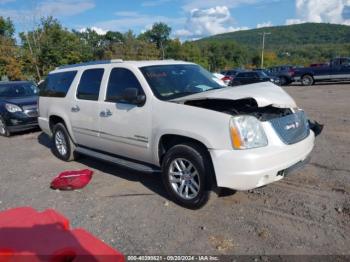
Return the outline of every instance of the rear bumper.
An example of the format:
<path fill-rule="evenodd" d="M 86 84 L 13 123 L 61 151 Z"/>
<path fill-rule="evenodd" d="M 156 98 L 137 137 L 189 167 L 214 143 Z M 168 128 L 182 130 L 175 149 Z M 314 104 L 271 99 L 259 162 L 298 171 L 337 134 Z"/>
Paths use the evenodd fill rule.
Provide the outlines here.
<path fill-rule="evenodd" d="M 248 190 L 263 186 L 283 179 L 285 175 L 290 173 L 295 169 L 305 164 L 314 146 L 315 137 L 313 132 L 310 132 L 310 135 L 305 139 L 293 145 L 275 145 L 262 148 L 247 150 L 212 150 L 210 151 L 215 171 L 217 183 L 219 187 L 231 188 L 237 190 Z"/>

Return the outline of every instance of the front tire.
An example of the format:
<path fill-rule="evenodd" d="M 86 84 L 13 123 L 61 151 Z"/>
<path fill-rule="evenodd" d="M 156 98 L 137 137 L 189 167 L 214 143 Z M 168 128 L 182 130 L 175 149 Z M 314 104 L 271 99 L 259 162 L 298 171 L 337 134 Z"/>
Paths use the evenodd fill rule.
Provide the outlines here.
<path fill-rule="evenodd" d="M 304 75 L 301 80 L 302 85 L 305 86 L 312 86 L 314 83 L 315 82 L 313 77 L 310 75 Z"/>
<path fill-rule="evenodd" d="M 53 149 L 52 149 L 55 156 L 64 161 L 69 162 L 74 160 L 75 159 L 74 154 L 75 146 L 70 137 L 66 128 L 64 124 L 60 123 L 59 123 L 54 126 L 53 131 Z"/>
<path fill-rule="evenodd" d="M 5 122 L 3 118 L 1 116 L 0 119 L 0 136 L 9 137 L 11 135 Z"/>
<path fill-rule="evenodd" d="M 189 144 L 182 144 L 174 146 L 168 151 L 164 157 L 162 167 L 163 172 L 162 175 L 162 180 L 167 191 L 175 203 L 190 209 L 198 209 L 204 206 L 209 201 L 209 193 L 208 189 L 210 188 L 209 181 L 211 169 L 209 165 L 210 161 L 202 148 L 194 144 Z"/>

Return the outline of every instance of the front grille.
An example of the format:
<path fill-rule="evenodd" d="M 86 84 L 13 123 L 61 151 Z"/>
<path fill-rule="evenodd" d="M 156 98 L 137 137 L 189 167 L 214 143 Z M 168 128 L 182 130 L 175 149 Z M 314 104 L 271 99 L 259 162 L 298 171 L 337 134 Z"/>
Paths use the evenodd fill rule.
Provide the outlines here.
<path fill-rule="evenodd" d="M 277 118 L 269 121 L 272 125 L 276 132 L 284 143 L 288 145 L 297 143 L 306 138 L 310 134 L 310 130 L 307 118 L 303 111 L 298 111 L 297 113 L 282 117 L 283 118 Z"/>
<path fill-rule="evenodd" d="M 38 117 L 38 110 L 36 105 L 33 105 L 29 106 L 23 106 L 23 110 L 26 115 L 30 117 Z"/>

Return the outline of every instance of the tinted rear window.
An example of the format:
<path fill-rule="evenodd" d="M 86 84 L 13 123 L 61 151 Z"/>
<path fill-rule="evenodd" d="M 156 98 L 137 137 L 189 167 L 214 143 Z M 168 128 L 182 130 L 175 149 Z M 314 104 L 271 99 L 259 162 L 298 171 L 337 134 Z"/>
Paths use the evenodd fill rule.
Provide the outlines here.
<path fill-rule="evenodd" d="M 104 69 L 90 69 L 83 72 L 78 88 L 77 93 L 77 98 L 79 99 L 86 100 L 90 100 L 97 101 L 99 96 L 100 87 L 102 79 L 104 73 Z"/>
<path fill-rule="evenodd" d="M 48 75 L 48 76 L 44 82 L 39 85 L 40 92 L 39 96 L 52 97 L 64 97 L 66 96 L 73 81 L 77 73 L 77 71 L 68 71 L 70 72 L 65 72 L 52 74 Z"/>

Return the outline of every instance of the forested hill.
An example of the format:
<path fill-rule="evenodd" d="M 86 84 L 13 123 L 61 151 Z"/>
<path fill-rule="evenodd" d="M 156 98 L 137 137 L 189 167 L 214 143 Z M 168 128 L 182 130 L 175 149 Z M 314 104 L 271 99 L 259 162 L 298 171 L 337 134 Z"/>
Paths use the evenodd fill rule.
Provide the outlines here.
<path fill-rule="evenodd" d="M 343 44 L 350 43 L 350 26 L 342 25 L 319 23 L 304 23 L 306 24 L 301 24 L 285 26 L 280 26 L 256 29 L 235 32 L 216 35 L 198 40 L 198 42 L 213 42 L 225 40 L 233 40 L 238 43 L 256 47 L 261 45 L 261 35 L 258 33 L 267 32 L 272 34 L 267 36 L 267 48 L 286 46 L 308 45 L 329 44 Z"/>

